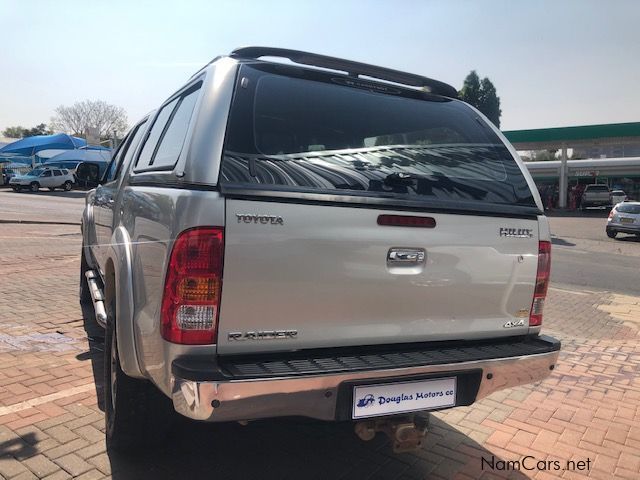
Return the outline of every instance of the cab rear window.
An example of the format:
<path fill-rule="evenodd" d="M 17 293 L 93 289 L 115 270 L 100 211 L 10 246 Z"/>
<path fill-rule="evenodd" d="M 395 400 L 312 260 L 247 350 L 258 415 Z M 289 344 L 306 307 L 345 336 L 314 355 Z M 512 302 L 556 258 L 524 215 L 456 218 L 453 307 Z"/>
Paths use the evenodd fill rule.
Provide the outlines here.
<path fill-rule="evenodd" d="M 607 185 L 588 185 L 586 188 L 587 191 L 592 192 L 609 192 L 609 189 Z"/>
<path fill-rule="evenodd" d="M 220 178 L 221 185 L 278 191 L 385 197 L 398 199 L 481 202 L 506 205 L 536 206 L 525 178 L 509 151 L 490 127 L 464 103 L 417 92 L 407 95 L 391 86 L 385 91 L 345 85 L 344 78 L 332 78 L 330 74 L 304 73 L 292 68 L 285 76 L 286 67 L 278 67 L 277 72 L 244 64 L 239 74 L 227 131 Z"/>

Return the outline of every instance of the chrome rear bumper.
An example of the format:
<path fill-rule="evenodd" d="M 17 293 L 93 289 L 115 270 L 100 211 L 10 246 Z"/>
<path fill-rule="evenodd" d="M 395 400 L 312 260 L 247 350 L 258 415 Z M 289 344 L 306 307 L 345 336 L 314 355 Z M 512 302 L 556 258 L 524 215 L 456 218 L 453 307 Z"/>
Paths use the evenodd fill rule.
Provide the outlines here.
<path fill-rule="evenodd" d="M 467 405 L 498 390 L 539 381 L 550 375 L 558 359 L 560 344 L 556 339 L 549 339 L 554 342 L 547 352 L 538 354 L 433 365 L 422 365 L 400 368 L 352 371 L 337 373 L 229 380 L 202 380 L 196 375 L 188 379 L 173 375 L 172 398 L 175 410 L 185 416 L 193 419 L 214 422 L 245 420 L 285 416 L 301 416 L 324 420 L 340 419 L 339 406 L 351 402 L 349 388 L 339 388 L 342 386 L 386 379 L 396 381 L 418 378 L 460 375 L 476 372 L 481 379 L 477 391 Z"/>

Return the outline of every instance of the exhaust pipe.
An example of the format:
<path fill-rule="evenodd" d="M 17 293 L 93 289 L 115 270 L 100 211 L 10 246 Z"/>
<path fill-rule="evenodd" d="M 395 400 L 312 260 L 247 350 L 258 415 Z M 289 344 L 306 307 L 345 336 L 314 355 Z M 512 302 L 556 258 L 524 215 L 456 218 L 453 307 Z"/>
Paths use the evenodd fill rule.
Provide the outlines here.
<path fill-rule="evenodd" d="M 409 452 L 421 448 L 424 438 L 426 437 L 429 420 L 428 416 L 413 415 L 411 416 L 395 416 L 383 417 L 376 419 L 360 421 L 355 424 L 355 432 L 359 438 L 365 441 L 373 440 L 377 432 L 382 432 L 386 434 L 392 443 L 394 453 L 398 453 Z"/>

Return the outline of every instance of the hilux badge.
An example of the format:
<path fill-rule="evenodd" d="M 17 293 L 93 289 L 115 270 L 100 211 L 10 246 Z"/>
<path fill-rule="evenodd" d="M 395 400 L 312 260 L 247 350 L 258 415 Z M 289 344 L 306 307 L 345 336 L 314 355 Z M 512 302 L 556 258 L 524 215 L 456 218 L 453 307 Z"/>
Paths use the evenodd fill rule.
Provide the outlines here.
<path fill-rule="evenodd" d="M 520 228 L 499 227 L 499 234 L 501 237 L 518 238 L 529 238 L 533 237 L 533 233 L 532 229 Z"/>

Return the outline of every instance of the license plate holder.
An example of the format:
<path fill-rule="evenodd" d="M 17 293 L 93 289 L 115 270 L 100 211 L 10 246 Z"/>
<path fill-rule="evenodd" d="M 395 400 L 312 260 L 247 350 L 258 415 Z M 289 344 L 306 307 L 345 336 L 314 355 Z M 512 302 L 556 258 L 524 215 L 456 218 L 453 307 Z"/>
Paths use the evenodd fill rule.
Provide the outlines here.
<path fill-rule="evenodd" d="M 632 218 L 625 217 L 621 217 L 620 222 L 626 224 L 630 224 L 634 222 L 634 219 Z"/>
<path fill-rule="evenodd" d="M 445 408 L 456 406 L 458 383 L 456 376 L 429 379 L 367 384 L 353 386 L 351 418 L 357 419 Z"/>

